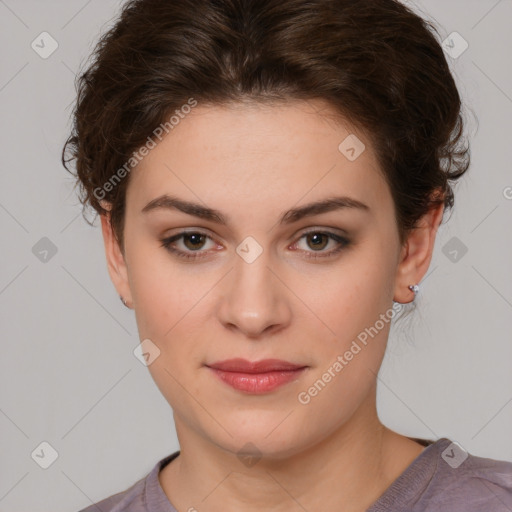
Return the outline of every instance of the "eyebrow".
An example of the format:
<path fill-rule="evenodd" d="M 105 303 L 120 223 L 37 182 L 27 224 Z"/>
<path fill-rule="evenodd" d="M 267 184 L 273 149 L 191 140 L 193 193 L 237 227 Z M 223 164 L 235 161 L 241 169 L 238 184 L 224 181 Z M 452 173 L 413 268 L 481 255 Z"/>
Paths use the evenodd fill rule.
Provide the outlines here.
<path fill-rule="evenodd" d="M 355 199 L 345 196 L 337 196 L 310 203 L 300 207 L 291 209 L 285 212 L 281 217 L 279 221 L 280 224 L 290 224 L 298 221 L 304 218 L 341 209 L 356 209 L 361 211 L 370 212 L 370 207 L 363 203 Z M 140 212 L 145 213 L 161 209 L 166 210 L 177 210 L 186 214 L 223 225 L 227 225 L 230 219 L 218 210 L 207 207 L 200 204 L 188 201 L 166 194 L 164 194 L 150 201 Z"/>

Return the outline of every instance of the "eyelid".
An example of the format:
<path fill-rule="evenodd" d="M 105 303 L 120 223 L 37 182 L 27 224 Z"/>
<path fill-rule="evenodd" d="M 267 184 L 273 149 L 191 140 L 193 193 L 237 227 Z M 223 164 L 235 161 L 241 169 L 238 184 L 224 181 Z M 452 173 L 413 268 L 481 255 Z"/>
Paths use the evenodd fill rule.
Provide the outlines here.
<path fill-rule="evenodd" d="M 319 233 L 319 232 L 336 235 L 336 236 L 349 238 L 351 236 L 348 231 L 338 227 L 325 225 L 321 226 L 314 226 L 298 230 L 298 234 L 294 234 L 291 239 L 299 238 L 312 232 Z M 175 228 L 180 230 L 173 234 L 167 236 L 163 236 L 160 240 L 166 240 L 172 237 L 190 233 L 199 234 L 207 236 L 218 243 L 217 235 L 213 234 L 208 228 L 200 227 L 196 228 Z"/>
<path fill-rule="evenodd" d="M 325 226 L 314 226 L 309 228 L 305 228 L 305 232 L 300 230 L 300 236 L 313 232 L 316 233 L 326 233 L 335 235 L 341 237 L 350 237 L 349 233 L 345 230 L 337 227 L 332 227 L 323 225 Z"/>
<path fill-rule="evenodd" d="M 314 233 L 324 235 L 338 244 L 337 248 L 327 251 L 309 251 L 299 250 L 299 252 L 306 254 L 305 258 L 316 259 L 327 259 L 335 255 L 348 247 L 352 243 L 346 231 L 338 228 L 314 227 L 310 227 L 295 236 L 296 240 L 293 244 L 295 247 L 306 235 Z M 200 249 L 196 251 L 185 251 L 173 248 L 172 244 L 181 239 L 188 234 L 197 234 L 205 237 L 218 244 L 217 240 L 212 236 L 203 228 L 184 228 L 178 233 L 165 237 L 160 240 L 162 246 L 167 250 L 183 260 L 200 260 L 207 257 L 209 251 Z M 340 231 L 344 234 L 334 233 L 332 229 Z M 318 256 L 313 254 L 318 252 Z M 202 255 L 206 252 L 206 256 Z"/>

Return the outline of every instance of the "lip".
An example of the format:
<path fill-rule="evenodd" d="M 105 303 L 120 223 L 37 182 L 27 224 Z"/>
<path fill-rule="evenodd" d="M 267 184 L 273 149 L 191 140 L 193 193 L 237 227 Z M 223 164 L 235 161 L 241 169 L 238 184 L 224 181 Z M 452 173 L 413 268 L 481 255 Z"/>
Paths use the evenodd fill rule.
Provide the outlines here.
<path fill-rule="evenodd" d="M 306 367 L 305 366 L 278 359 L 266 359 L 253 362 L 240 358 L 234 358 L 206 365 L 211 368 L 229 372 L 233 372 L 257 374 L 275 371 L 284 371 L 295 370 Z"/>
<path fill-rule="evenodd" d="M 307 366 L 295 364 L 290 362 L 276 359 L 267 359 L 254 362 L 239 358 L 216 362 L 206 366 L 216 374 L 223 382 L 240 391 L 256 394 L 267 393 L 299 377 L 303 373 Z"/>

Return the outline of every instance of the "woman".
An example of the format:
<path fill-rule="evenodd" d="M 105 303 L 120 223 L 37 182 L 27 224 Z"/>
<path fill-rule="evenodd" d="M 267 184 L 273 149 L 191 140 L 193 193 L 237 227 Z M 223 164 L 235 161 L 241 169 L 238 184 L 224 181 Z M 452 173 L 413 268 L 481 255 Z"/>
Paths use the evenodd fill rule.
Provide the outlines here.
<path fill-rule="evenodd" d="M 469 167 L 469 149 L 464 145 L 460 97 L 433 27 L 396 0 L 259 0 L 177 1 L 141 0 L 127 2 L 118 21 L 97 45 L 94 64 L 81 76 L 73 130 L 62 155 L 65 163 L 75 160 L 82 201 L 100 213 L 109 273 L 123 303 L 135 312 L 141 342 L 140 355 L 173 411 L 180 450 L 158 461 L 151 473 L 128 489 L 83 510 L 113 511 L 365 511 L 512 510 L 512 463 L 473 456 L 446 437 L 437 440 L 409 438 L 382 425 L 376 411 L 376 382 L 388 338 L 391 319 L 413 300 L 430 265 L 436 234 L 445 210 L 454 206 L 453 184 Z"/>

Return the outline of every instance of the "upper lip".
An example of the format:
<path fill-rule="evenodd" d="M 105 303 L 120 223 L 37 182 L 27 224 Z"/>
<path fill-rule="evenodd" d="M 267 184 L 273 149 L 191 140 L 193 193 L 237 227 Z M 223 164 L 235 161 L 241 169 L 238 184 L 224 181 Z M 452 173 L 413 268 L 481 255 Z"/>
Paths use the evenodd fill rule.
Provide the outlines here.
<path fill-rule="evenodd" d="M 287 361 L 276 359 L 266 359 L 253 362 L 240 358 L 234 358 L 205 365 L 211 368 L 227 371 L 245 373 L 263 373 L 273 371 L 294 370 L 305 367 L 305 365 L 295 364 Z"/>

